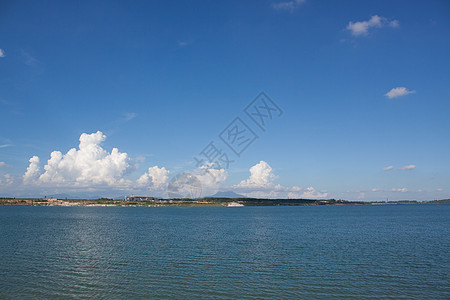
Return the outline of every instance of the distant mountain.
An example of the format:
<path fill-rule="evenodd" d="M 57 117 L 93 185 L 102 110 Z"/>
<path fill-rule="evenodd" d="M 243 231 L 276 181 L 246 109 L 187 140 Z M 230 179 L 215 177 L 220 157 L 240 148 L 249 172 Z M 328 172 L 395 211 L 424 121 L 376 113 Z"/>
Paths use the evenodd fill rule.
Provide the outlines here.
<path fill-rule="evenodd" d="M 209 197 L 222 198 L 247 198 L 246 196 L 239 194 L 235 193 L 232 191 L 220 191 L 215 194 Z"/>

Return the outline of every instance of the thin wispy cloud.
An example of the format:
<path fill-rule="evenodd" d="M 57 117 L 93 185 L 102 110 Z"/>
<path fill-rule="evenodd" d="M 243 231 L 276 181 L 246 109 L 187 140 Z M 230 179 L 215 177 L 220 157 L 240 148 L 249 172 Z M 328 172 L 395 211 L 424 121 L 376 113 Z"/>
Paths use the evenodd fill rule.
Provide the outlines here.
<path fill-rule="evenodd" d="M 409 191 L 408 188 L 397 188 L 385 189 L 373 188 L 369 190 L 353 190 L 355 191 L 349 190 L 345 192 L 350 193 L 358 193 L 362 194 L 379 193 L 398 192 L 407 192 Z"/>
<path fill-rule="evenodd" d="M 395 28 L 399 27 L 399 22 L 400 21 L 396 20 L 389 21 L 387 18 L 378 16 L 379 15 L 373 15 L 369 20 L 365 21 L 360 21 L 354 22 L 350 21 L 347 26 L 346 29 L 350 31 L 353 36 L 367 36 L 369 32 L 370 29 L 375 28 L 380 28 L 388 26 L 388 27 Z"/>
<path fill-rule="evenodd" d="M 145 156 L 138 156 L 134 158 L 134 161 L 139 162 L 145 162 L 146 159 Z"/>
<path fill-rule="evenodd" d="M 295 9 L 299 7 L 304 3 L 307 1 L 305 0 L 294 0 L 290 1 L 280 2 L 272 4 L 273 9 L 278 10 L 294 11 Z"/>
<path fill-rule="evenodd" d="M 391 21 L 387 24 L 391 27 L 393 28 L 397 28 L 401 25 L 400 24 L 398 20 L 392 20 L 394 21 Z"/>
<path fill-rule="evenodd" d="M 0 161 L 0 168 L 5 168 L 10 167 L 10 165 L 5 163 L 6 162 Z"/>
<path fill-rule="evenodd" d="M 27 65 L 31 67 L 38 67 L 41 63 L 40 61 L 27 52 L 23 50 L 21 50 L 21 53 L 23 58 L 23 62 Z"/>
<path fill-rule="evenodd" d="M 123 120 L 125 121 L 129 121 L 133 119 L 137 116 L 137 114 L 133 112 L 127 112 L 129 113 L 125 113 L 124 118 Z"/>
<path fill-rule="evenodd" d="M 6 56 L 4 50 L 0 48 L 0 58 L 2 58 Z"/>
<path fill-rule="evenodd" d="M 179 41 L 177 42 L 178 46 L 183 47 L 190 45 L 192 42 L 188 41 Z"/>
<path fill-rule="evenodd" d="M 384 95 L 390 99 L 391 99 L 399 97 L 406 96 L 406 95 L 416 93 L 416 91 L 414 90 L 409 90 L 405 87 L 397 87 L 392 89 Z"/>
<path fill-rule="evenodd" d="M 0 104 L 7 106 L 11 106 L 14 104 L 11 102 L 0 98 Z"/>
<path fill-rule="evenodd" d="M 4 148 L 12 146 L 12 144 L 2 144 L 1 146 L 0 144 L 0 148 Z"/>
<path fill-rule="evenodd" d="M 399 168 L 399 170 L 412 170 L 416 168 L 416 165 L 406 165 L 404 166 Z"/>
<path fill-rule="evenodd" d="M 393 167 L 395 166 L 389 166 L 384 168 L 383 167 L 383 171 L 389 171 L 395 168 Z"/>

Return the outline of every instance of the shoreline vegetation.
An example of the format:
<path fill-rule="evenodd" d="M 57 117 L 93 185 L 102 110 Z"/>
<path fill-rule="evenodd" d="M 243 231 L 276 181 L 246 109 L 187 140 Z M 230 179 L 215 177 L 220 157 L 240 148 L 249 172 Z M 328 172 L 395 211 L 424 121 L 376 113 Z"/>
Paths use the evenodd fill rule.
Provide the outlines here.
<path fill-rule="evenodd" d="M 216 207 L 253 206 L 306 206 L 329 205 L 385 205 L 408 204 L 433 204 L 437 205 L 444 204 L 450 204 L 450 199 L 426 201 L 405 200 L 393 201 L 353 201 L 329 199 L 276 199 L 254 198 L 231 198 L 207 197 L 195 199 L 182 198 L 178 199 L 157 199 L 142 201 L 129 201 L 118 199 L 107 198 L 91 199 L 67 199 L 45 198 L 14 198 L 0 197 L 0 206 L 91 206 L 104 207 L 108 206 L 129 207 L 185 207 L 208 206 Z"/>

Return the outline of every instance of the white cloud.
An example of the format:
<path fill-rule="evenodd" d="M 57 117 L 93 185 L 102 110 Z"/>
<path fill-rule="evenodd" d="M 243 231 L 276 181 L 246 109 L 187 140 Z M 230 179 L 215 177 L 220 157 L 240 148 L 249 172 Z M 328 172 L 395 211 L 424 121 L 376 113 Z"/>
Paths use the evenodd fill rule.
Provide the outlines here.
<path fill-rule="evenodd" d="M 106 137 L 101 131 L 90 134 L 83 133 L 80 137 L 78 149 L 72 148 L 64 154 L 59 151 L 53 151 L 42 170 L 38 156 L 32 156 L 29 166 L 23 177 L 23 183 L 36 190 L 52 188 L 61 191 L 75 191 L 81 189 L 92 192 L 112 189 L 126 191 L 130 193 L 146 193 L 150 191 L 155 194 L 161 195 L 165 193 L 169 179 L 169 170 L 162 166 L 152 166 L 135 181 L 126 179 L 126 175 L 136 167 L 132 162 L 127 153 L 122 153 L 115 147 L 110 153 L 101 146 Z M 223 169 L 215 169 L 210 166 L 203 166 L 191 172 L 200 182 L 205 193 L 216 190 L 227 178 L 227 172 Z M 138 158 L 140 162 L 144 158 Z"/>
<path fill-rule="evenodd" d="M 37 180 L 40 174 L 40 160 L 38 156 L 34 156 L 29 159 L 29 161 L 30 163 L 27 169 L 27 170 L 23 176 L 23 179 L 24 183 L 29 183 L 34 181 Z"/>
<path fill-rule="evenodd" d="M 23 50 L 21 51 L 24 61 L 25 64 L 31 67 L 36 67 L 41 66 L 41 62 L 37 59 L 27 52 Z"/>
<path fill-rule="evenodd" d="M 394 20 L 389 22 L 389 26 L 393 28 L 398 28 L 399 26 L 399 22 L 398 20 Z"/>
<path fill-rule="evenodd" d="M 137 114 L 133 112 L 130 113 L 130 112 L 126 113 L 124 115 L 124 120 L 125 122 L 129 121 L 133 119 L 137 116 Z"/>
<path fill-rule="evenodd" d="M 224 168 L 219 168 L 213 163 L 207 163 L 195 169 L 186 170 L 175 175 L 170 179 L 167 190 L 169 197 L 205 197 L 210 196 L 224 189 L 224 184 L 227 179 L 228 175 Z"/>
<path fill-rule="evenodd" d="M 165 188 L 168 180 L 168 177 L 169 171 L 164 168 L 165 167 L 160 168 L 157 166 L 153 166 L 148 169 L 148 172 L 144 173 L 137 181 L 138 186 L 149 186 L 149 189 L 161 189 Z M 150 185 L 151 182 L 151 187 Z"/>
<path fill-rule="evenodd" d="M 177 43 L 179 47 L 185 47 L 190 45 L 194 42 L 190 41 L 178 41 Z"/>
<path fill-rule="evenodd" d="M 194 172 L 196 176 L 199 180 L 201 182 L 202 186 L 206 188 L 211 187 L 215 187 L 225 182 L 227 178 L 227 172 L 222 167 L 221 169 L 213 168 L 210 166 L 202 165 L 199 169 Z"/>
<path fill-rule="evenodd" d="M 3 176 L 4 178 L 3 182 L 0 177 L 0 184 L 8 185 L 12 185 L 14 181 L 12 176 L 10 174 L 6 174 Z"/>
<path fill-rule="evenodd" d="M 368 34 L 370 28 L 380 28 L 386 25 L 390 26 L 391 27 L 398 27 L 399 25 L 399 21 L 397 20 L 388 21 L 386 18 L 378 16 L 379 15 L 374 15 L 367 21 L 354 22 L 350 21 L 346 28 L 347 30 L 351 31 L 352 35 L 357 36 L 364 36 Z"/>
<path fill-rule="evenodd" d="M 5 162 L 0 161 L 0 168 L 5 168 L 10 167 L 10 165 L 5 163 Z"/>
<path fill-rule="evenodd" d="M 240 187 L 247 187 L 260 188 L 269 187 L 273 186 L 273 181 L 276 177 L 272 169 L 268 163 L 264 161 L 260 161 L 259 163 L 250 168 L 250 177 L 246 180 L 241 181 L 237 186 Z"/>
<path fill-rule="evenodd" d="M 400 168 L 398 169 L 401 170 L 412 170 L 416 168 L 416 165 L 406 165 Z"/>
<path fill-rule="evenodd" d="M 395 192 L 403 192 L 403 193 L 408 191 L 408 189 L 406 188 L 393 188 L 392 191 Z"/>
<path fill-rule="evenodd" d="M 239 193 L 248 197 L 263 198 L 307 198 L 311 199 L 318 198 L 323 198 L 329 194 L 324 191 L 318 191 L 313 187 L 309 187 L 303 190 L 300 186 L 286 187 L 279 184 L 275 185 L 274 181 L 277 177 L 268 163 L 264 161 L 260 161 L 259 163 L 250 168 L 250 175 L 247 180 L 243 180 L 232 188 Z"/>
<path fill-rule="evenodd" d="M 139 155 L 141 156 L 136 156 L 134 159 L 134 161 L 139 162 L 145 162 L 146 159 L 145 156 Z"/>
<path fill-rule="evenodd" d="M 11 144 L 2 144 L 4 145 L 0 145 L 0 148 L 4 148 L 12 146 Z"/>
<path fill-rule="evenodd" d="M 101 147 L 101 143 L 107 138 L 102 132 L 98 132 L 90 134 L 83 133 L 80 137 L 79 149 L 72 148 L 64 155 L 59 151 L 53 151 L 50 158 L 44 168 L 45 172 L 39 175 L 39 159 L 36 155 L 30 159 L 30 164 L 23 178 L 25 182 L 35 178 L 38 174 L 39 177 L 37 181 L 42 184 L 56 185 L 61 186 L 67 185 L 84 186 L 107 185 L 113 185 L 124 184 L 125 180 L 121 177 L 133 168 L 127 153 L 120 153 L 117 148 L 113 148 L 110 153 Z"/>
<path fill-rule="evenodd" d="M 2 58 L 6 56 L 4 51 L 2 51 L 4 50 L 0 48 L 0 58 Z"/>
<path fill-rule="evenodd" d="M 384 168 L 383 167 L 383 171 L 389 171 L 395 168 L 393 167 L 395 166 L 389 166 Z"/>
<path fill-rule="evenodd" d="M 301 198 L 299 193 L 293 192 L 288 192 L 287 197 L 289 199 L 297 199 Z"/>
<path fill-rule="evenodd" d="M 291 0 L 293 1 L 288 1 L 276 3 L 273 4 L 272 7 L 277 10 L 288 10 L 292 12 L 293 11 L 305 2 L 307 1 L 305 0 Z"/>
<path fill-rule="evenodd" d="M 415 93 L 417 91 L 413 90 L 411 91 L 404 87 L 397 87 L 392 89 L 384 95 L 390 99 L 398 97 L 405 96 L 409 94 Z"/>
<path fill-rule="evenodd" d="M 241 194 L 247 197 L 254 198 L 266 198 L 270 199 L 270 198 L 274 199 L 277 198 L 281 198 L 279 193 L 277 191 L 273 190 L 254 190 L 250 191 L 244 192 L 239 192 L 239 194 Z"/>
<path fill-rule="evenodd" d="M 318 191 L 313 187 L 311 186 L 305 189 L 305 191 L 299 196 L 302 198 L 314 199 L 319 198 L 324 198 L 328 196 L 328 193 L 324 191 Z"/>
<path fill-rule="evenodd" d="M 202 191 L 202 196 L 209 196 L 214 194 L 224 187 L 223 186 L 228 177 L 228 174 L 224 168 L 219 169 L 214 167 L 214 164 L 210 163 L 212 164 L 203 165 L 196 169 L 189 172 L 196 177 L 199 181 L 201 185 Z"/>

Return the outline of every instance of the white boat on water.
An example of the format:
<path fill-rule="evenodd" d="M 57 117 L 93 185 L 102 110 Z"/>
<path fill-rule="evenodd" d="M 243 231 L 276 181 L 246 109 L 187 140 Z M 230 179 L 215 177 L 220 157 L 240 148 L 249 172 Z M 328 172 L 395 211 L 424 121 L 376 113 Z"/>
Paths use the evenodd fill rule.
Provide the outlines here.
<path fill-rule="evenodd" d="M 231 202 L 226 206 L 231 207 L 240 207 L 244 206 L 243 204 L 236 202 Z"/>

